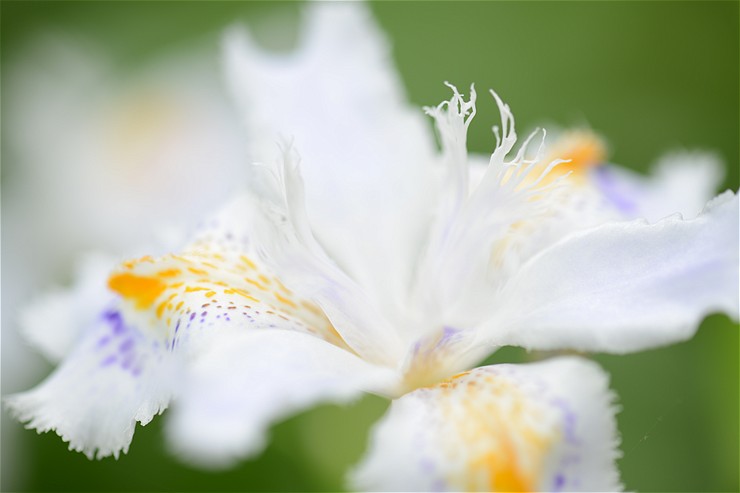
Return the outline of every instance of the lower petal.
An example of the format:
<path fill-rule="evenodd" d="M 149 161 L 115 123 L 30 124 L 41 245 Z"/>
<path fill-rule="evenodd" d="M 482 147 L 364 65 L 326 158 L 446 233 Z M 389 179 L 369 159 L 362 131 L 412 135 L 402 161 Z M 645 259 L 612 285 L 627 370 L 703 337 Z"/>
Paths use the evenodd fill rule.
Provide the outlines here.
<path fill-rule="evenodd" d="M 353 354 L 315 337 L 299 332 L 275 329 L 270 331 L 225 331 L 212 339 L 201 349 L 183 377 L 188 383 L 174 404 L 168 420 L 168 438 L 175 451 L 186 460 L 207 467 L 228 467 L 237 460 L 261 451 L 266 441 L 266 432 L 272 423 L 320 402 L 346 402 L 357 397 L 363 391 L 380 391 L 392 385 L 397 375 L 390 370 L 369 364 Z"/>
<path fill-rule="evenodd" d="M 456 376 L 433 387 L 419 389 L 396 400 L 388 413 L 376 427 L 371 438 L 370 450 L 350 477 L 354 487 L 365 490 L 434 491 L 613 491 L 621 489 L 615 461 L 619 454 L 612 393 L 608 390 L 608 378 L 598 366 L 585 360 L 572 357 L 525 365 L 500 365 L 479 368 Z"/>
<path fill-rule="evenodd" d="M 119 311 L 112 309 L 102 313 L 82 337 L 77 347 L 65 359 L 63 364 L 47 379 L 34 389 L 6 397 L 5 402 L 12 413 L 31 428 L 43 432 L 54 430 L 68 443 L 71 450 L 83 452 L 90 458 L 98 458 L 127 452 L 137 422 L 145 424 L 166 408 L 170 398 L 174 364 L 170 354 L 160 342 L 153 340 L 127 323 Z"/>

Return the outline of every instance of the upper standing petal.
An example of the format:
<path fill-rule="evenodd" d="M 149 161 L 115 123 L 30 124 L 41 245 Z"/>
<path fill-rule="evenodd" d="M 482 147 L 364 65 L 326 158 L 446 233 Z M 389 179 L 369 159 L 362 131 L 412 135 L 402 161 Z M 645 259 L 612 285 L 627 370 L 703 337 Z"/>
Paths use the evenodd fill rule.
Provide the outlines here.
<path fill-rule="evenodd" d="M 495 315 L 482 328 L 485 338 L 497 345 L 518 345 L 531 349 L 553 349 L 568 348 L 619 353 L 644 349 L 683 340 L 692 336 L 704 316 L 716 311 L 724 312 L 738 319 L 738 196 L 726 191 L 708 204 L 704 212 L 692 221 L 673 216 L 651 225 L 644 221 L 609 224 L 572 236 L 545 250 L 528 262 L 504 288 L 495 304 Z"/>
<path fill-rule="evenodd" d="M 235 29 L 226 34 L 225 59 L 227 76 L 247 125 L 249 146 L 254 158 L 262 162 L 272 162 L 277 150 L 278 137 L 290 138 L 301 154 L 306 187 L 308 215 L 317 237 L 330 255 L 347 273 L 361 284 L 388 315 L 401 311 L 399 304 L 406 292 L 424 225 L 420 218 L 427 213 L 426 201 L 431 197 L 429 163 L 434 154 L 434 141 L 421 112 L 406 105 L 401 83 L 394 70 L 388 45 L 365 6 L 355 2 L 317 2 L 306 6 L 305 28 L 297 52 L 284 56 L 264 53 L 243 30 Z"/>
<path fill-rule="evenodd" d="M 425 491 L 611 491 L 622 489 L 614 460 L 619 456 L 613 405 L 606 375 L 593 363 L 577 358 L 563 358 L 529 365 L 499 365 L 480 368 L 456 376 L 433 387 L 419 389 L 394 401 L 390 410 L 373 431 L 369 452 L 351 476 L 355 487 L 367 490 Z"/>
<path fill-rule="evenodd" d="M 298 156 L 291 147 L 284 149 L 282 158 L 271 165 L 257 165 L 253 187 L 253 205 L 251 209 L 256 244 L 260 259 L 290 287 L 302 296 L 317 303 L 350 347 L 366 360 L 391 366 L 397 366 L 402 356 L 403 346 L 402 341 L 394 326 L 368 295 L 366 290 L 351 278 L 329 258 L 322 246 L 316 241 L 306 215 L 303 182 L 298 167 Z"/>

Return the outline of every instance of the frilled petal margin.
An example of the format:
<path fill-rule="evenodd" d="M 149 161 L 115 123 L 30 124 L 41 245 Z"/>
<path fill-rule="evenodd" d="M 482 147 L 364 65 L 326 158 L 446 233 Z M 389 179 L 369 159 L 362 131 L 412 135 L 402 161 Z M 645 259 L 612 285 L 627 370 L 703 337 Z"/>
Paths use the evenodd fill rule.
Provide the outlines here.
<path fill-rule="evenodd" d="M 203 227 L 194 241 L 180 253 L 157 258 L 145 257 L 124 263 L 108 277 L 110 304 L 83 331 L 77 346 L 52 375 L 35 389 L 5 398 L 11 412 L 38 432 L 56 431 L 73 449 L 98 458 L 127 452 L 137 422 L 146 424 L 173 401 L 181 403 L 171 428 L 180 434 L 170 440 L 184 457 L 208 466 L 219 466 L 262 449 L 264 431 L 273 421 L 322 400 L 343 401 L 362 391 L 377 391 L 394 385 L 391 373 L 361 360 L 315 304 L 286 288 L 272 272 L 259 262 L 247 222 L 250 200 L 238 199 Z M 47 315 L 47 327 L 53 327 L 59 314 L 64 324 L 71 323 L 69 310 L 55 310 L 56 303 L 44 303 L 38 316 Z M 67 302 L 85 302 L 85 289 L 68 295 Z"/>
<path fill-rule="evenodd" d="M 351 475 L 351 482 L 357 489 L 377 491 L 613 491 L 621 489 L 615 462 L 619 455 L 612 393 L 608 390 L 608 377 L 597 365 L 584 359 L 569 357 L 525 365 L 500 365 L 479 368 L 456 376 L 433 387 L 419 389 L 394 401 L 389 411 L 373 431 L 369 452 Z"/>
<path fill-rule="evenodd" d="M 532 349 L 548 350 L 565 348 L 620 353 L 640 350 L 685 340 L 692 336 L 704 316 L 714 312 L 723 312 L 738 319 L 738 196 L 728 191 L 713 199 L 696 219 L 684 220 L 677 214 L 652 225 L 643 220 L 607 224 L 570 237 L 545 250 L 525 264 L 500 294 L 495 315 L 482 329 L 490 342 L 497 345 L 517 345 Z"/>
<path fill-rule="evenodd" d="M 183 377 L 188 383 L 168 416 L 168 437 L 173 449 L 184 459 L 202 466 L 219 467 L 232 466 L 237 460 L 261 451 L 266 443 L 266 432 L 270 424 L 320 402 L 349 402 L 361 393 L 387 387 L 397 377 L 391 370 L 369 364 L 353 354 L 310 335 L 290 331 L 274 330 L 226 333 L 201 350 Z"/>
<path fill-rule="evenodd" d="M 51 376 L 33 390 L 5 397 L 5 403 L 13 414 L 30 428 L 43 432 L 54 430 L 73 450 L 82 452 L 90 458 L 112 455 L 117 457 L 121 451 L 127 452 L 137 421 L 145 425 L 156 415 L 166 408 L 171 396 L 171 383 L 175 381 L 173 360 L 169 351 L 159 342 L 150 338 L 124 320 L 119 310 L 111 309 L 101 314 L 85 334 L 77 346 Z"/>

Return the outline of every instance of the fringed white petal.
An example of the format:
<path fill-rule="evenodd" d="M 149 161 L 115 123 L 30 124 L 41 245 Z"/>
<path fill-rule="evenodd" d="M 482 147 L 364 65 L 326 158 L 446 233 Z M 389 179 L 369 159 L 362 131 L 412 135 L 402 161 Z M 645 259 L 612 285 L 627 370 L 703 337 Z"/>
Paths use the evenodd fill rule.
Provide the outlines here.
<path fill-rule="evenodd" d="M 443 194 L 427 239 L 427 244 L 417 268 L 417 275 L 414 287 L 413 310 L 426 316 L 420 327 L 437 328 L 439 319 L 458 327 L 469 327 L 479 319 L 508 272 L 492 261 L 497 243 L 507 240 L 512 230 L 527 222 L 534 223 L 534 230 L 541 225 L 539 221 L 565 207 L 557 192 L 558 180 L 545 184 L 541 182 L 560 161 L 541 162 L 545 132 L 534 132 L 523 142 L 514 156 L 508 157 L 517 142 L 513 116 L 509 108 L 496 94 L 492 93 L 501 114 L 500 130 L 496 126 L 497 145 L 489 160 L 485 172 L 475 168 L 477 186 L 468 193 L 469 165 L 478 165 L 479 158 L 469 159 L 464 149 L 467 129 L 474 114 L 475 92 L 471 90 L 470 100 L 466 101 L 453 86 L 453 98 L 428 112 L 435 118 L 444 145 L 450 177 L 446 181 L 449 191 Z M 538 135 L 542 135 L 533 156 L 527 156 L 531 143 Z"/>
<path fill-rule="evenodd" d="M 146 424 L 166 407 L 173 389 L 173 360 L 164 346 L 127 322 L 118 308 L 112 308 L 99 315 L 93 326 L 89 327 L 79 344 L 50 377 L 34 389 L 6 397 L 5 403 L 13 414 L 30 428 L 43 432 L 53 430 L 68 443 L 70 449 L 82 452 L 90 458 L 100 458 L 127 452 L 137 422 Z"/>
<path fill-rule="evenodd" d="M 307 213 L 316 236 L 328 253 L 347 274 L 365 287 L 368 296 L 390 318 L 403 319 L 408 287 L 429 211 L 429 202 L 433 197 L 430 164 L 434 159 L 434 141 L 422 112 L 406 104 L 401 82 L 394 69 L 387 42 L 373 21 L 367 7 L 358 2 L 316 2 L 306 5 L 304 28 L 297 52 L 288 55 L 268 54 L 253 42 L 244 30 L 232 29 L 225 38 L 224 51 L 227 77 L 247 125 L 249 147 L 255 161 L 271 163 L 279 153 L 276 143 L 286 139 L 291 141 L 302 157 L 302 171 L 306 181 Z"/>
<path fill-rule="evenodd" d="M 495 315 L 482 329 L 486 339 L 497 345 L 511 344 L 533 349 L 555 349 L 564 348 L 621 353 L 659 346 L 687 339 L 693 335 L 704 316 L 714 312 L 723 312 L 738 319 L 738 197 L 731 192 L 726 192 L 709 203 L 703 213 L 689 221 L 675 215 L 653 224 L 642 221 L 608 224 L 570 237 L 547 249 L 527 263 L 503 290 L 495 304 Z"/>
<path fill-rule="evenodd" d="M 236 461 L 261 451 L 265 444 L 267 431 L 272 423 L 321 402 L 345 403 L 365 391 L 375 391 L 393 384 L 396 376 L 390 370 L 368 364 L 356 356 L 310 335 L 280 330 L 253 331 L 225 332 L 202 346 L 182 377 L 187 383 L 168 417 L 168 439 L 175 452 L 188 461 L 202 466 L 217 468 L 231 466 Z"/>
<path fill-rule="evenodd" d="M 182 252 L 157 258 L 145 257 L 124 263 L 109 276 L 108 285 L 113 292 L 100 288 L 101 292 L 114 299 L 114 292 L 119 295 L 110 309 L 96 316 L 94 325 L 87 329 L 75 348 L 53 374 L 35 389 L 8 397 L 7 404 L 18 418 L 39 431 L 55 430 L 72 448 L 98 458 L 127 451 L 137 421 L 145 423 L 166 407 L 170 397 L 189 385 L 182 378 L 184 370 L 213 338 L 224 332 L 281 329 L 303 334 L 352 357 L 350 350 L 317 305 L 294 294 L 258 262 L 249 228 L 241 222 L 255 211 L 249 199 L 239 199 L 202 227 L 195 241 Z M 75 293 L 62 295 L 79 303 L 81 312 L 77 320 L 62 319 L 61 323 L 82 323 L 96 309 L 91 299 L 76 299 Z M 53 320 L 47 320 L 47 330 L 53 330 Z"/>
<path fill-rule="evenodd" d="M 283 157 L 271 165 L 259 165 L 254 188 L 255 225 L 261 258 L 274 271 L 287 286 L 319 305 L 347 344 L 358 354 L 369 361 L 392 366 L 398 362 L 402 356 L 403 344 L 394 327 L 367 295 L 367 291 L 337 267 L 314 238 L 305 212 L 303 183 L 298 167 L 298 155 L 289 147 L 284 150 Z"/>
<path fill-rule="evenodd" d="M 621 491 L 615 460 L 619 457 L 613 397 L 608 388 L 608 377 L 594 363 L 578 358 L 560 358 L 535 364 L 488 366 L 458 375 L 433 387 L 419 389 L 394 401 L 389 411 L 373 430 L 369 451 L 351 476 L 352 485 L 361 491 Z"/>

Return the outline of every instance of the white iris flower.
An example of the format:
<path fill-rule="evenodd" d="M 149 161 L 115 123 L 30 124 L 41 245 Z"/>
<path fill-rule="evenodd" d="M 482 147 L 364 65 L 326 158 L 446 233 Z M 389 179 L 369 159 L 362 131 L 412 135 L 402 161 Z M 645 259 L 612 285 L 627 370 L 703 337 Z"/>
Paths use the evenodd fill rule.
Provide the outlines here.
<path fill-rule="evenodd" d="M 74 449 L 97 458 L 127 451 L 137 421 L 145 424 L 172 403 L 167 434 L 175 451 L 191 462 L 220 468 L 261 450 L 270 423 L 320 402 L 345 402 L 366 391 L 396 399 L 374 431 L 368 453 L 351 475 L 352 486 L 365 489 L 424 490 L 614 490 L 622 488 L 614 460 L 619 456 L 613 402 L 606 375 L 596 364 L 579 357 L 560 357 L 539 363 L 472 368 L 501 345 L 518 345 L 529 349 L 630 352 L 690 338 L 705 315 L 719 310 L 738 318 L 738 198 L 730 191 L 711 200 L 696 217 L 669 216 L 653 222 L 632 218 L 685 199 L 613 170 L 604 178 L 602 146 L 591 134 L 564 135 L 554 146 L 544 146 L 544 133 L 535 133 L 518 147 L 511 110 L 492 92 L 502 118 L 492 155 L 484 160 L 466 153 L 466 131 L 475 113 L 475 91 L 466 100 L 454 87 L 451 99 L 430 110 L 443 149 L 440 155 L 420 113 L 406 106 L 383 41 L 364 9 L 356 4 L 311 5 L 303 43 L 295 54 L 281 58 L 265 55 L 242 30 L 231 31 L 226 38 L 225 59 L 229 81 L 242 109 L 256 161 L 249 191 L 207 222 L 180 253 L 125 262 L 108 276 L 109 297 L 85 308 L 98 314 L 57 370 L 38 387 L 7 400 L 18 417 L 39 431 L 55 430 Z M 47 306 L 46 325 L 74 326 L 73 316 L 62 320 Z M 293 139 L 277 148 L 277 132 Z"/>

